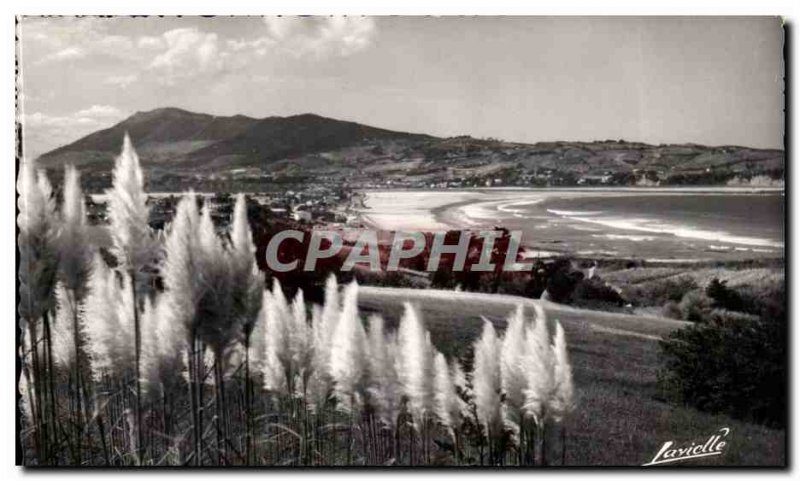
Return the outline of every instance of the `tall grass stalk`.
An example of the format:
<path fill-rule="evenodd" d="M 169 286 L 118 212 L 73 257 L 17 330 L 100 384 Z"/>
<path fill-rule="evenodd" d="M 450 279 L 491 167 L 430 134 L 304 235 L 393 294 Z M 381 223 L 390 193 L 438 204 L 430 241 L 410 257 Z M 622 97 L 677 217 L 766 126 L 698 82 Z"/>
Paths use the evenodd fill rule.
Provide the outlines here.
<path fill-rule="evenodd" d="M 128 277 L 132 298 L 131 308 L 133 320 L 135 363 L 135 426 L 137 442 L 137 463 L 141 464 L 144 446 L 142 426 L 141 385 L 141 339 L 140 310 L 149 289 L 146 268 L 153 264 L 155 253 L 148 221 L 149 211 L 146 201 L 147 197 L 143 189 L 144 181 L 138 156 L 129 137 L 126 133 L 122 150 L 116 160 L 112 176 L 112 188 L 107 191 L 110 232 L 113 244 L 112 252 L 116 257 L 119 269 Z"/>
<path fill-rule="evenodd" d="M 303 465 L 547 464 L 546 430 L 559 427 L 562 465 L 568 461 L 566 424 L 577 404 L 564 327 L 548 319 L 538 303 L 531 314 L 520 307 L 509 314 L 504 332 L 485 320 L 481 334 L 463 359 L 445 356 L 438 348 L 419 308 L 406 302 L 396 328 L 381 316 L 362 317 L 356 282 L 341 288 L 333 276 L 326 280 L 323 306 L 310 304 L 301 289 L 289 300 L 277 279 L 268 291 L 256 265 L 245 196 L 237 196 L 230 229 L 214 225 L 209 201 L 200 213 L 194 194 L 182 196 L 170 225 L 155 235 L 148 226 L 142 172 L 130 140 L 126 139 L 114 173 L 114 186 L 109 193 L 113 261 L 108 261 L 88 236 L 77 171 L 67 168 L 63 201 L 58 212 L 47 178 L 27 164 L 20 174 L 20 306 L 23 369 L 19 384 L 25 436 L 26 461 L 32 464 L 145 465 L 194 464 Z"/>
<path fill-rule="evenodd" d="M 19 289 L 19 299 L 18 310 L 22 324 L 19 329 L 26 330 L 30 345 L 30 366 L 26 367 L 33 381 L 30 385 L 32 392 L 28 395 L 35 403 L 31 410 L 34 420 L 38 459 L 44 463 L 58 463 L 55 398 L 51 358 L 52 348 L 49 320 L 50 312 L 54 305 L 54 295 L 59 254 L 56 241 L 59 222 L 51 187 L 45 173 L 37 170 L 32 160 L 21 163 L 17 185 L 19 214 L 16 221 L 19 228 L 18 247 L 20 256 L 18 269 Z"/>

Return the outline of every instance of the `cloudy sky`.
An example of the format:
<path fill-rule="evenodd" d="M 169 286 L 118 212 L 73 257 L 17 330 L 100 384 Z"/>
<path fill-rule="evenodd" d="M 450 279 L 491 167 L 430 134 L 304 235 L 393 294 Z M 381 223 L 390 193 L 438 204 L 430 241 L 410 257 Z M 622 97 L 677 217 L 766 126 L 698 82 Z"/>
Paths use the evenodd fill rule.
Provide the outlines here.
<path fill-rule="evenodd" d="M 783 127 L 782 30 L 777 18 L 648 18 L 336 17 L 118 18 L 24 18 L 20 24 L 22 109 L 28 155 L 35 156 L 117 122 L 138 111 L 170 106 L 219 115 L 243 114 L 258 117 L 312 112 L 387 128 L 447 136 L 465 134 L 518 141 L 627 139 L 655 143 L 729 144 L 781 148 Z"/>

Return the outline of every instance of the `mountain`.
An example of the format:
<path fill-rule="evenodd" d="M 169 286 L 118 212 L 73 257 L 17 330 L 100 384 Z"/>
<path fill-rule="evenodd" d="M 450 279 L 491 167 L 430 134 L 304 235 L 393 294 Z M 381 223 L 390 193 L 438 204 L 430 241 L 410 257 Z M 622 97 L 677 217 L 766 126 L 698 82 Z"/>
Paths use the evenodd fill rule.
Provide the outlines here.
<path fill-rule="evenodd" d="M 270 161 L 357 146 L 367 142 L 429 140 L 430 136 L 397 132 L 311 114 L 257 119 L 241 115 L 227 117 L 191 112 L 175 108 L 162 108 L 146 112 L 139 112 L 111 127 L 91 134 L 72 143 L 43 154 L 39 159 L 40 164 L 50 169 L 71 162 L 85 169 L 109 168 L 119 150 L 123 136 L 127 131 L 145 164 L 169 161 L 179 166 L 196 168 L 215 164 L 216 159 L 224 159 L 238 164 Z"/>
<path fill-rule="evenodd" d="M 110 172 L 125 133 L 129 133 L 142 160 L 151 187 L 168 191 L 186 188 L 221 190 L 283 188 L 286 184 L 311 185 L 322 183 L 368 187 L 392 186 L 413 187 L 465 187 L 495 185 L 544 186 L 597 185 L 672 185 L 769 184 L 782 182 L 784 174 L 784 151 L 734 146 L 706 146 L 693 144 L 655 145 L 620 140 L 542 142 L 531 144 L 462 136 L 445 138 L 395 131 L 309 114 L 280 117 L 214 116 L 170 107 L 137 113 L 115 125 L 40 156 L 39 164 L 58 173 L 69 162 L 81 168 L 90 189 L 100 190 L 110 185 Z"/>
<path fill-rule="evenodd" d="M 254 124 L 258 120 L 245 116 L 221 117 L 190 112 L 175 108 L 163 108 L 147 112 L 139 112 L 112 127 L 93 133 L 65 146 L 61 147 L 42 155 L 39 159 L 42 166 L 53 167 L 66 163 L 75 163 L 83 167 L 90 167 L 95 163 L 103 164 L 111 162 L 120 149 L 121 140 L 127 131 L 138 149 L 146 157 L 159 157 L 161 153 L 180 155 L 217 141 L 235 136 Z"/>
<path fill-rule="evenodd" d="M 202 162 L 221 157 L 234 156 L 268 161 L 302 156 L 306 154 L 336 150 L 354 146 L 367 142 L 401 140 L 427 140 L 433 137 L 398 132 L 327 118 L 312 114 L 303 114 L 290 117 L 270 117 L 257 121 L 239 134 L 190 153 L 187 157 L 193 161 Z"/>

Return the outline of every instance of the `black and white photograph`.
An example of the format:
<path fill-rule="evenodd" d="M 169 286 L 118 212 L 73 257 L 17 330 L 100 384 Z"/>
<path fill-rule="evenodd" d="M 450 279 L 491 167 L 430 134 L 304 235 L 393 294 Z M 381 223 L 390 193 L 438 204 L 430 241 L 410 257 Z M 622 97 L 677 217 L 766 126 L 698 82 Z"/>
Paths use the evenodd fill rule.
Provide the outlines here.
<path fill-rule="evenodd" d="M 776 13 L 760 16 L 373 16 L 368 15 L 170 16 L 15 15 L 15 102 L 16 212 L 15 401 L 17 466 L 36 468 L 351 468 L 448 468 L 528 471 L 582 468 L 788 468 L 790 455 L 790 335 L 787 287 L 788 206 L 786 19 Z"/>

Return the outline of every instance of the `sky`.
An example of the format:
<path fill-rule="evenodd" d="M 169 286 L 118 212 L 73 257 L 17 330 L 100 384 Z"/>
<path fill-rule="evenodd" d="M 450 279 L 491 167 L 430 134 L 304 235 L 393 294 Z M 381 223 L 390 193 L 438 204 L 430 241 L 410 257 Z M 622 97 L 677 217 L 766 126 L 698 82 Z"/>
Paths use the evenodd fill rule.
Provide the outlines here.
<path fill-rule="evenodd" d="M 33 157 L 127 118 L 137 112 L 168 106 L 217 115 L 282 116 L 309 112 L 391 129 L 443 136 L 468 135 L 522 142 L 621 139 L 651 143 L 688 143 L 783 148 L 783 34 L 780 19 L 769 17 L 338 17 L 113 17 L 23 17 L 19 24 L 20 98 L 18 115 L 24 126 L 26 156 Z"/>

